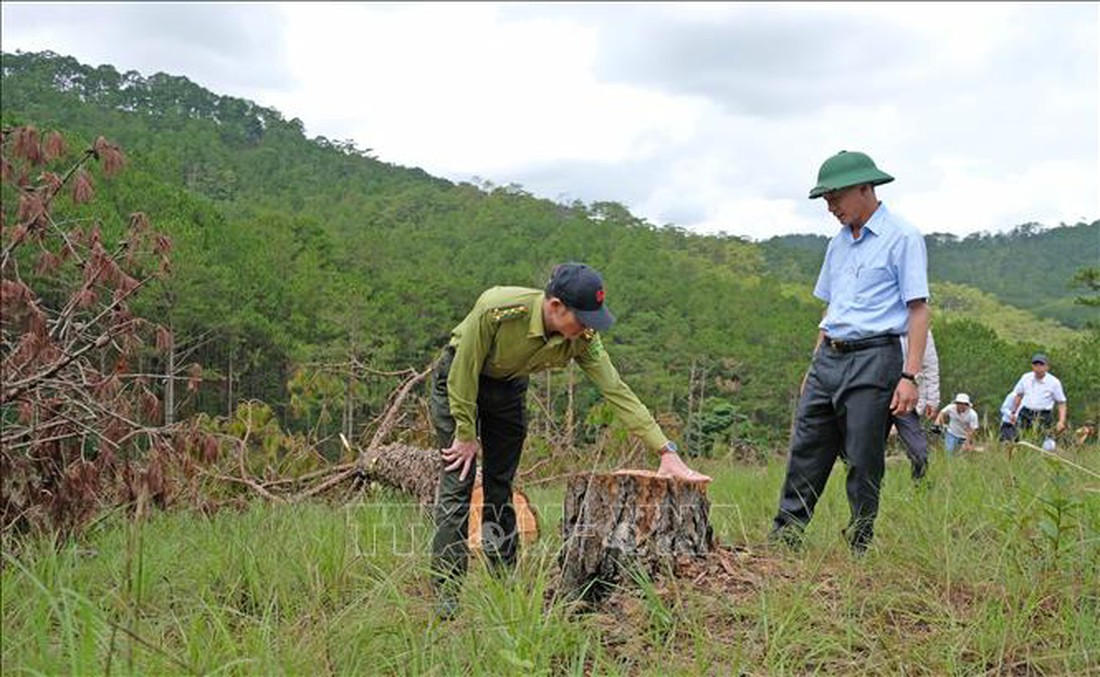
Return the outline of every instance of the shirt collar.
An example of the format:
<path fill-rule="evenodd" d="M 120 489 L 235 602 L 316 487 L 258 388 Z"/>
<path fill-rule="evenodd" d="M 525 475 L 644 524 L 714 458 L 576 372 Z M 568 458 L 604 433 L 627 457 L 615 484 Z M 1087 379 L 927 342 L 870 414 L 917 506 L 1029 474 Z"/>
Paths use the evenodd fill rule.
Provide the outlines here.
<path fill-rule="evenodd" d="M 546 297 L 545 292 L 541 292 L 534 300 L 531 309 L 527 337 L 533 339 L 538 338 L 550 344 L 556 344 L 566 341 L 565 337 L 560 334 L 547 335 L 543 319 L 543 311 L 544 301 Z"/>
<path fill-rule="evenodd" d="M 876 235 L 882 235 L 889 226 L 888 211 L 884 203 L 880 201 L 876 209 L 868 220 L 862 225 L 860 240 L 853 239 L 851 228 L 847 226 L 842 227 L 847 234 L 847 238 L 849 242 L 854 243 L 861 241 L 865 238 L 867 232 Z"/>
<path fill-rule="evenodd" d="M 543 318 L 543 308 L 545 297 L 544 292 L 537 295 L 534 300 L 533 306 L 530 311 L 530 317 L 528 331 L 528 338 L 547 338 Z"/>
<path fill-rule="evenodd" d="M 889 222 L 888 217 L 888 211 L 884 203 L 880 202 L 872 215 L 864 225 L 865 230 L 880 236 L 888 226 Z"/>

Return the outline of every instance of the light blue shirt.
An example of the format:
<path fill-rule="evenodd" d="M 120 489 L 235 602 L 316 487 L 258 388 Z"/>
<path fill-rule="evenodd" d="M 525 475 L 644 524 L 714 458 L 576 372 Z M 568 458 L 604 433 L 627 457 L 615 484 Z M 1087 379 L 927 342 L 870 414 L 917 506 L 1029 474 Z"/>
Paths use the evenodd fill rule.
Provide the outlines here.
<path fill-rule="evenodd" d="M 854 340 L 882 334 L 905 335 L 908 329 L 908 301 L 929 298 L 927 275 L 927 255 L 923 238 L 916 228 L 894 215 L 881 203 L 862 229 L 859 240 L 855 240 L 849 227 L 845 225 L 829 243 L 813 294 L 828 304 L 827 312 L 819 326 L 831 339 Z"/>

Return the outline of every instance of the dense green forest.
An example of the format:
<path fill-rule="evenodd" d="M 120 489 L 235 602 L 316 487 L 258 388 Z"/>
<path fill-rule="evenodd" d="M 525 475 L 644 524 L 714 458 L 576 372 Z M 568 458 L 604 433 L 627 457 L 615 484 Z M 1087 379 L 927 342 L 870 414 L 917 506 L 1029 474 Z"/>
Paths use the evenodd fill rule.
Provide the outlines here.
<path fill-rule="evenodd" d="M 692 453 L 716 453 L 745 442 L 762 445 L 784 438 L 800 379 L 809 361 L 822 306 L 809 293 L 825 240 L 799 235 L 758 244 L 736 237 L 695 235 L 677 227 L 652 225 L 614 202 L 560 204 L 530 195 L 521 186 L 455 183 L 377 159 L 357 141 L 305 137 L 302 122 L 244 100 L 212 93 L 182 77 L 94 67 L 49 52 L 2 54 L 2 123 L 60 131 L 71 148 L 87 147 L 100 134 L 123 148 L 127 169 L 111 182 L 96 176 L 96 207 L 72 206 L 72 218 L 100 222 L 105 233 L 118 235 L 130 212 L 143 211 L 174 243 L 171 276 L 142 290 L 135 310 L 159 318 L 175 336 L 173 359 L 150 355 L 145 370 L 153 374 L 201 364 L 202 387 L 176 400 L 168 417 L 227 416 L 246 399 L 269 406 L 285 430 L 309 435 L 331 452 L 337 431 L 358 435 L 381 411 L 401 369 L 425 369 L 482 289 L 495 284 L 542 286 L 555 262 L 584 260 L 605 274 L 609 304 L 620 320 L 604 340 L 623 376 L 674 434 L 688 438 Z M 1056 344 L 1038 335 L 1006 336 L 963 306 L 936 321 L 945 393 L 966 389 L 990 416 L 1038 347 L 1049 351 L 1070 396 L 1073 420 L 1100 414 L 1100 329 L 1084 329 L 1086 315 L 1069 285 L 1076 269 L 1096 265 L 1100 222 L 1042 230 L 1028 223 L 1003 236 L 929 237 L 932 279 L 956 282 L 1077 328 L 1056 327 Z M 559 372 L 533 380 L 533 432 L 551 429 L 539 412 L 576 407 L 576 443 L 591 442 L 613 422 L 592 385 Z"/>

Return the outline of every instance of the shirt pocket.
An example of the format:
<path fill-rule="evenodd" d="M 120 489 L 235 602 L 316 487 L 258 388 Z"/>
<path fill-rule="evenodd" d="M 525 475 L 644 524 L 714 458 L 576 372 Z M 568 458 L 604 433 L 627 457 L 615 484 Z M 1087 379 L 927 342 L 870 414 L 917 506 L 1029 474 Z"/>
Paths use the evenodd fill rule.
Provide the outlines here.
<path fill-rule="evenodd" d="M 855 284 L 856 301 L 863 301 L 879 298 L 890 293 L 894 283 L 894 273 L 890 267 L 865 267 L 860 270 L 856 277 Z"/>

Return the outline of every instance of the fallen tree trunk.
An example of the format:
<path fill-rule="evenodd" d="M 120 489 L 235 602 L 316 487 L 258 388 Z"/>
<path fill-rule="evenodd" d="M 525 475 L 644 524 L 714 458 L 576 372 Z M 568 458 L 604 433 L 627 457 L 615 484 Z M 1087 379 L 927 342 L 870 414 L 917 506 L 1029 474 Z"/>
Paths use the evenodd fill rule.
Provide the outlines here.
<path fill-rule="evenodd" d="M 442 466 L 439 450 L 427 450 L 402 444 L 390 444 L 369 449 L 362 452 L 359 459 L 360 478 L 365 482 L 375 481 L 408 493 L 422 506 L 429 510 L 434 505 L 439 476 Z"/>
<path fill-rule="evenodd" d="M 382 445 L 383 441 L 400 421 L 403 403 L 415 385 L 426 377 L 430 369 L 419 372 L 410 370 L 402 385 L 390 396 L 386 410 L 378 419 L 378 425 L 369 442 L 357 451 L 342 432 L 338 435 L 347 452 L 356 459 L 297 477 L 284 477 L 265 480 L 251 475 L 246 463 L 250 426 L 241 441 L 233 438 L 237 451 L 237 477 L 216 468 L 195 467 L 198 473 L 217 480 L 246 486 L 266 500 L 282 503 L 292 503 L 312 498 L 338 487 L 351 486 L 352 490 L 375 483 L 395 488 L 409 495 L 424 509 L 430 513 L 435 504 L 438 482 L 442 468 L 442 459 L 438 449 L 424 449 L 402 444 Z M 532 541 L 538 537 L 538 516 L 526 495 L 514 487 L 512 497 L 518 534 L 522 541 Z M 481 522 L 483 505 L 480 470 L 475 478 L 470 502 L 469 545 L 472 549 L 481 549 Z M 217 509 L 217 504 L 212 504 L 207 510 Z"/>
<path fill-rule="evenodd" d="M 439 450 L 426 450 L 402 444 L 391 444 L 364 451 L 360 457 L 361 480 L 368 482 L 375 481 L 401 490 L 411 495 L 425 510 L 430 511 L 434 505 L 439 476 L 443 466 Z M 512 501 L 516 514 L 517 529 L 522 542 L 534 541 L 538 535 L 538 515 L 525 493 L 513 487 Z M 481 549 L 481 524 L 483 497 L 479 470 L 471 498 L 468 537 L 469 548 Z"/>
<path fill-rule="evenodd" d="M 428 450 L 397 444 L 383 446 L 382 442 L 396 423 L 401 406 L 413 387 L 430 374 L 431 367 L 423 371 L 410 373 L 402 385 L 392 394 L 378 427 L 365 449 L 360 451 L 357 463 L 361 479 L 378 481 L 411 494 L 429 512 L 435 503 L 439 477 L 442 467 L 442 460 L 438 449 Z M 537 515 L 523 491 L 513 488 L 512 501 L 516 516 L 516 527 L 522 541 L 534 541 L 538 535 L 538 522 Z M 472 492 L 468 528 L 468 545 L 472 550 L 481 549 L 481 530 L 483 495 L 479 467 Z M 349 441 L 341 434 L 341 439 L 346 448 L 351 451 Z"/>
<path fill-rule="evenodd" d="M 559 558 L 560 576 L 559 592 L 568 598 L 597 602 L 605 598 L 622 579 L 636 572 L 652 576 L 674 564 L 678 558 L 704 558 L 714 547 L 713 532 L 709 522 L 709 502 L 706 495 L 706 485 L 657 475 L 649 471 L 619 471 L 612 473 L 586 473 L 573 476 L 568 482 L 565 495 L 563 517 L 563 549 Z"/>

